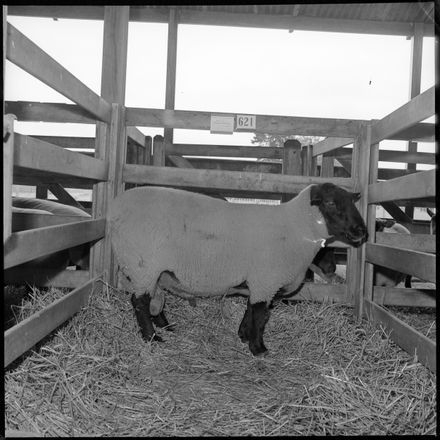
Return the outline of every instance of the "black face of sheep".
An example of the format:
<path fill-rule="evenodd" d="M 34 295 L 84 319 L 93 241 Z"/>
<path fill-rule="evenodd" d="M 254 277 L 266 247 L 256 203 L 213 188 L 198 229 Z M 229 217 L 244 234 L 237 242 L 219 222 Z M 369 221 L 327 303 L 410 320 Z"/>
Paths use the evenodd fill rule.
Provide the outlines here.
<path fill-rule="evenodd" d="M 367 228 L 358 210 L 354 204 L 360 197 L 360 193 L 353 193 L 345 190 L 331 183 L 325 183 L 313 186 L 311 193 L 311 205 L 317 205 L 319 208 L 325 220 L 328 231 L 334 238 L 355 247 L 362 245 L 368 238 Z"/>

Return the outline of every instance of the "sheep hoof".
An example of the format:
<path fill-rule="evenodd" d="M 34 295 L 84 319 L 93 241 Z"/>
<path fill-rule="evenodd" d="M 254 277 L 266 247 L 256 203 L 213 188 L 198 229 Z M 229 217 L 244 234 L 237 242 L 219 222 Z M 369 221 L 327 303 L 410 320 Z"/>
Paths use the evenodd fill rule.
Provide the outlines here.
<path fill-rule="evenodd" d="M 152 336 L 148 335 L 142 335 L 143 340 L 148 343 L 151 342 L 163 342 L 163 340 L 160 336 L 155 333 Z"/>
<path fill-rule="evenodd" d="M 266 351 L 254 354 L 254 356 L 260 358 L 265 358 L 268 354 L 269 352 L 266 348 Z"/>

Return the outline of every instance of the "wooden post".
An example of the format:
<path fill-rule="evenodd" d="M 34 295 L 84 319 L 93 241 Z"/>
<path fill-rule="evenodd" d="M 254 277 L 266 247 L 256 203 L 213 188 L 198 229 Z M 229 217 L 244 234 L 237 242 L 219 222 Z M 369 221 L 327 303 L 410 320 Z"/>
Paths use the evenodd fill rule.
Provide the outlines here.
<path fill-rule="evenodd" d="M 361 192 L 361 198 L 357 204 L 359 210 L 364 220 L 366 220 L 368 193 L 368 183 L 371 135 L 371 125 L 369 124 L 362 127 L 359 135 L 355 140 L 353 147 L 352 166 L 352 171 L 351 173 L 354 184 L 354 192 Z M 354 307 L 354 313 L 357 318 L 361 319 L 363 311 L 365 255 L 365 244 L 358 248 L 348 248 L 347 261 L 347 299 L 353 303 Z"/>
<path fill-rule="evenodd" d="M 142 163 L 145 165 L 151 165 L 152 161 L 152 142 L 153 144 L 152 137 L 150 136 L 146 136 L 145 141 L 145 154 L 144 159 Z"/>
<path fill-rule="evenodd" d="M 120 193 L 124 191 L 124 185 L 122 176 L 123 168 L 126 156 L 126 136 L 125 113 L 125 107 L 119 104 L 112 104 L 112 117 L 110 129 L 110 135 L 108 147 L 109 149 L 109 156 L 108 160 L 109 166 L 109 170 L 108 181 L 106 185 L 106 197 L 107 205 Z M 107 223 L 104 241 L 103 264 L 103 276 L 104 280 L 113 286 L 117 286 L 117 278 L 116 267 L 112 250 L 110 236 L 109 226 Z"/>
<path fill-rule="evenodd" d="M 424 25 L 421 23 L 414 23 L 414 33 L 412 37 L 410 67 L 410 77 L 409 100 L 420 94 L 421 86 L 422 56 Z M 412 142 L 410 140 L 407 144 L 407 150 L 410 152 L 417 152 L 417 142 Z M 405 212 L 412 220 L 414 215 L 414 207 L 408 205 L 405 209 Z M 416 171 L 416 163 L 410 163 L 406 165 L 408 171 Z"/>
<path fill-rule="evenodd" d="M 156 166 L 165 166 L 165 152 L 164 137 L 160 135 L 155 135 L 153 141 L 153 165 Z"/>
<path fill-rule="evenodd" d="M 369 170 L 368 182 L 369 184 L 377 182 L 378 172 L 379 148 L 379 143 L 377 143 L 372 145 L 370 149 Z M 364 290 L 364 299 L 372 301 L 373 299 L 373 285 L 374 265 L 365 261 Z M 367 226 L 369 237 L 368 242 L 376 242 L 375 238 L 376 204 L 371 204 L 367 206 Z"/>
<path fill-rule="evenodd" d="M 47 199 L 48 197 L 48 185 L 44 184 L 40 184 L 36 185 L 36 198 L 43 199 Z"/>
<path fill-rule="evenodd" d="M 165 108 L 173 110 L 175 106 L 175 95 L 176 73 L 177 51 L 178 14 L 175 8 L 170 8 L 168 26 L 168 38 L 167 61 L 166 85 Z M 165 153 L 167 146 L 171 146 L 173 143 L 173 128 L 165 128 L 164 133 L 163 150 L 164 148 L 163 162 L 162 166 L 165 166 Z"/>
<path fill-rule="evenodd" d="M 287 139 L 284 144 L 283 155 L 282 174 L 297 175 L 301 175 L 302 173 L 301 148 L 301 144 L 298 140 L 294 139 Z M 292 198 L 292 194 L 283 194 L 281 200 L 282 202 L 286 202 Z"/>
<path fill-rule="evenodd" d="M 103 54 L 101 89 L 101 96 L 109 103 L 123 104 L 125 99 L 126 68 L 129 12 L 129 6 L 105 6 L 104 21 Z M 93 202 L 92 213 L 94 218 L 105 217 L 107 213 L 109 192 L 107 187 L 113 183 L 109 182 L 102 182 L 94 185 L 92 198 Z M 110 124 L 97 122 L 95 157 L 106 161 L 109 167 L 110 147 Z M 90 271 L 91 277 L 101 275 L 105 269 L 113 273 L 113 269 L 104 266 L 104 245 L 110 243 L 104 239 L 97 242 L 91 246 L 91 264 Z M 121 139 L 121 144 L 125 153 L 126 139 Z M 116 110 L 112 109 L 112 120 L 114 124 Z M 124 112 L 118 110 L 118 117 Z M 115 194 L 111 190 L 109 194 Z M 117 127 L 121 125 L 116 122 Z"/>
<path fill-rule="evenodd" d="M 321 171 L 321 177 L 327 177 L 331 178 L 334 177 L 334 153 L 332 152 L 327 152 L 329 153 L 324 153 L 322 156 Z"/>
<path fill-rule="evenodd" d="M 12 231 L 12 195 L 13 173 L 14 140 L 14 125 L 15 115 L 9 114 L 4 116 L 3 139 L 3 204 L 4 244 L 10 236 Z"/>

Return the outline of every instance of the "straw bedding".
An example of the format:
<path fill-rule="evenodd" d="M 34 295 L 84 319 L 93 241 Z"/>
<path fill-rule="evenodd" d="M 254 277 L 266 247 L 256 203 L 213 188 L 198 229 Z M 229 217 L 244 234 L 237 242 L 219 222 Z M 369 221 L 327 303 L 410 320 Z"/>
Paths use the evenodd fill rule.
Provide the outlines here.
<path fill-rule="evenodd" d="M 179 298 L 167 296 L 167 313 L 170 323 L 175 323 L 175 332 L 159 331 L 165 343 L 144 344 L 140 336 L 127 293 L 103 286 L 92 293 L 88 306 L 34 349 L 14 363 L 5 373 L 5 428 L 34 432 L 42 436 L 182 436 L 285 435 L 436 434 L 436 376 L 394 344 L 380 328 L 372 327 L 369 323 L 357 324 L 349 307 L 340 304 L 303 302 L 288 304 L 276 303 L 265 331 L 265 341 L 270 353 L 266 358 L 254 358 L 237 336 L 237 330 L 245 309 L 245 298 L 236 298 L 199 300 L 195 308 Z M 37 292 L 17 311 L 23 319 L 63 295 L 61 290 L 51 289 L 46 292 Z M 435 332 L 434 316 L 428 334 Z"/>

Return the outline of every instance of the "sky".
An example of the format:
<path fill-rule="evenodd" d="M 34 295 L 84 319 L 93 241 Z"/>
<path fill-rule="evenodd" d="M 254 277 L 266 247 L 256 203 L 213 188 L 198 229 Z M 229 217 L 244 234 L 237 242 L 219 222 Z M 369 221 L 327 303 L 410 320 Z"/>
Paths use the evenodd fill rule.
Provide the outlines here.
<path fill-rule="evenodd" d="M 411 41 L 402 36 L 390 36 L 264 29 L 220 26 L 179 25 L 175 109 L 186 110 L 311 117 L 362 119 L 380 119 L 407 102 L 409 98 L 410 61 Z M 92 20 L 50 19 L 43 18 L 8 16 L 8 21 L 99 95 L 102 58 L 103 21 Z M 126 107 L 164 108 L 167 47 L 167 24 L 133 23 L 129 23 L 126 99 Z M 5 99 L 72 103 L 69 100 L 7 61 L 5 84 Z M 174 130 L 175 143 L 189 143 L 235 145 L 251 145 L 252 133 L 215 134 L 202 130 Z M 16 130 L 21 133 L 38 135 L 95 136 L 95 126 L 82 124 L 16 123 Z M 435 83 L 434 51 L 434 38 L 424 37 L 421 92 L 427 89 Z M 381 148 L 404 149 L 406 143 L 395 141 L 381 142 Z M 146 135 L 163 134 L 163 129 L 138 127 Z M 419 151 L 434 152 L 434 143 L 419 143 Z M 403 168 L 403 164 L 386 163 L 386 167 Z M 418 169 L 430 169 L 430 166 L 418 165 Z"/>

